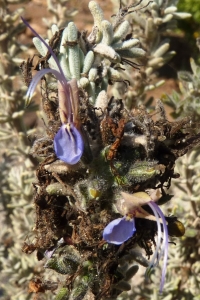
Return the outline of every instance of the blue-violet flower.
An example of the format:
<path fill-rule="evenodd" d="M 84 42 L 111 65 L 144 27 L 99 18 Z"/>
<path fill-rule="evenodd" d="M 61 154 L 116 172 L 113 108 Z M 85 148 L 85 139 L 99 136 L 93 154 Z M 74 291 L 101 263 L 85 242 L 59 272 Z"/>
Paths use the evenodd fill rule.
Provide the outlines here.
<path fill-rule="evenodd" d="M 110 243 L 118 245 L 122 244 L 124 242 L 133 236 L 134 232 L 136 231 L 135 226 L 135 222 L 133 218 L 123 217 L 124 218 L 119 218 L 114 220 L 107 225 L 104 230 L 103 235 L 103 239 Z"/>
<path fill-rule="evenodd" d="M 59 107 L 60 117 L 62 125 L 57 133 L 54 138 L 54 149 L 57 157 L 63 161 L 71 165 L 76 164 L 80 159 L 83 153 L 84 145 L 82 137 L 80 133 L 80 129 L 77 120 L 78 108 L 77 110 L 78 103 L 77 99 L 78 91 L 78 87 L 74 78 L 69 83 L 67 80 L 60 65 L 59 61 L 51 48 L 38 34 L 28 23 L 27 21 L 22 18 L 22 20 L 25 24 L 40 40 L 46 47 L 50 53 L 54 60 L 57 66 L 59 71 L 51 68 L 47 69 L 43 69 L 39 71 L 33 78 L 28 89 L 27 94 L 27 104 L 29 104 L 32 97 L 35 89 L 38 83 L 45 74 L 52 73 L 58 80 L 58 93 Z"/>
<path fill-rule="evenodd" d="M 153 201 L 151 199 L 149 195 L 143 192 L 136 193 L 132 195 L 122 192 L 123 200 L 118 203 L 117 204 L 118 209 L 126 213 L 126 217 L 116 219 L 110 222 L 105 228 L 103 232 L 103 239 L 109 243 L 119 245 L 123 243 L 133 236 L 136 231 L 134 217 L 146 218 L 152 220 L 156 220 L 157 224 L 157 240 L 156 249 L 147 269 L 145 274 L 149 274 L 152 269 L 157 266 L 162 256 L 164 257 L 160 287 L 160 292 L 162 292 L 164 284 L 166 274 L 166 270 L 168 254 L 168 232 L 167 223 L 165 219 L 164 215 L 158 205 Z M 153 216 L 146 212 L 141 206 L 148 203 L 154 214 Z M 131 197 L 133 201 L 131 206 Z M 161 228 L 161 223 L 163 228 Z"/>

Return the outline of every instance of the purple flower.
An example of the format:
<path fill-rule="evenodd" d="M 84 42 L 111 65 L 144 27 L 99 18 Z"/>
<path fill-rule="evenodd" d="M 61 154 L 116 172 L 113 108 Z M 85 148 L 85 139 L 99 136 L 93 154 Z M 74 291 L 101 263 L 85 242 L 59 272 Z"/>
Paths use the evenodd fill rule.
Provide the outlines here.
<path fill-rule="evenodd" d="M 78 129 L 78 121 L 77 117 L 78 111 L 78 88 L 76 80 L 72 79 L 69 83 L 66 79 L 62 69 L 58 60 L 55 54 L 51 48 L 22 17 L 22 20 L 30 30 L 34 33 L 46 47 L 51 54 L 57 66 L 59 71 L 52 69 L 43 69 L 38 72 L 33 78 L 30 84 L 29 88 L 27 92 L 27 99 L 26 103 L 29 104 L 38 83 L 45 74 L 52 73 L 58 80 L 58 89 L 59 109 L 62 125 L 57 133 L 54 138 L 54 147 L 56 155 L 59 159 L 71 165 L 76 164 L 80 159 L 83 153 L 84 145 L 82 137 Z"/>
<path fill-rule="evenodd" d="M 119 218 L 114 220 L 108 224 L 105 228 L 103 232 L 103 239 L 110 243 L 118 245 L 122 244 L 124 242 L 129 239 L 133 235 L 136 230 L 135 227 L 135 223 L 134 219 L 129 219 L 125 217 L 121 218 Z"/>
<path fill-rule="evenodd" d="M 77 163 L 82 155 L 83 151 L 83 143 L 81 135 L 74 125 L 72 124 L 74 123 L 69 123 L 67 124 L 63 124 L 57 133 L 54 138 L 54 146 L 55 152 L 57 156 L 61 160 L 72 165 Z M 67 148 L 67 145 L 71 145 L 69 146 Z"/>
<path fill-rule="evenodd" d="M 136 193 L 133 195 L 129 195 L 125 193 L 121 193 L 124 197 L 125 201 L 123 204 L 123 210 L 125 210 L 125 204 L 127 201 L 127 215 L 129 215 L 128 211 L 136 217 L 142 217 L 152 220 L 156 220 L 157 224 L 157 240 L 156 249 L 147 269 L 146 272 L 147 276 L 151 272 L 152 268 L 156 267 L 163 256 L 163 263 L 161 280 L 160 287 L 160 293 L 162 293 L 166 274 L 167 261 L 168 255 L 168 233 L 167 224 L 164 215 L 159 207 L 156 203 L 152 201 L 146 202 L 147 196 L 140 193 Z M 103 239 L 109 243 L 119 245 L 123 243 L 133 236 L 136 231 L 134 219 L 130 219 L 129 217 L 122 217 L 114 220 L 108 224 L 105 228 L 103 232 Z M 137 199 L 141 204 L 141 205 L 148 204 L 152 210 L 155 217 L 150 215 L 143 209 L 138 205 L 137 209 L 134 203 L 131 207 L 130 201 L 132 196 L 133 200 Z M 144 197 L 140 201 L 138 195 Z M 162 223 L 163 232 L 161 228 Z"/>

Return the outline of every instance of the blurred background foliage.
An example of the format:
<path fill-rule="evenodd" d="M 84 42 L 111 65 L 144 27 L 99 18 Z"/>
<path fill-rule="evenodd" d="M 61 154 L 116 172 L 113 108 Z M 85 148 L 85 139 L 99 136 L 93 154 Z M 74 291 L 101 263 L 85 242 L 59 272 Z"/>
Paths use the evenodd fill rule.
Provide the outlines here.
<path fill-rule="evenodd" d="M 182 0 L 178 2 L 178 6 L 177 6 L 180 11 L 188 12 L 192 14 L 192 20 L 195 21 L 198 26 L 200 26 L 200 2 L 197 0 Z"/>
<path fill-rule="evenodd" d="M 196 38 L 200 37 L 200 1 L 198 0 L 183 0 L 179 1 L 177 6 L 180 11 L 191 13 L 191 18 L 190 18 L 186 20 L 181 20 L 180 19 L 178 28 L 181 31 L 185 38 L 186 44 L 187 42 L 190 46 L 191 56 L 199 62 L 200 57 L 199 54 L 198 48 L 196 46 Z M 185 67 L 184 65 L 183 68 Z"/>

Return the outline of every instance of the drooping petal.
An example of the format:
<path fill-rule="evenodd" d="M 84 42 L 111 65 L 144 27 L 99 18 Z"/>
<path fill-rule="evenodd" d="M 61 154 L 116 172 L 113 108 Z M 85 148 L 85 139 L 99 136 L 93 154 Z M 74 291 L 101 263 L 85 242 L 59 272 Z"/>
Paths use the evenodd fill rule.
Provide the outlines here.
<path fill-rule="evenodd" d="M 26 96 L 26 105 L 27 107 L 30 103 L 32 97 L 37 85 L 43 76 L 49 73 L 51 73 L 55 75 L 57 79 L 61 82 L 63 81 L 63 78 L 61 74 L 57 71 L 53 69 L 43 69 L 39 71 L 38 71 L 36 75 L 33 78 L 29 86 Z M 68 82 L 64 83 L 67 84 L 67 83 Z"/>
<path fill-rule="evenodd" d="M 159 207 L 155 202 L 152 201 L 147 204 L 152 208 L 157 220 L 158 232 L 157 244 L 156 251 L 150 264 L 149 268 L 155 267 L 154 266 L 158 263 L 162 256 L 164 256 L 163 260 L 162 273 L 160 287 L 160 293 L 162 293 L 164 285 L 166 273 L 167 264 L 168 254 L 168 232 L 167 223 L 165 217 L 163 213 Z M 163 239 L 161 237 L 161 223 L 162 220 L 163 229 Z M 161 243 L 161 239 L 162 239 L 162 246 Z M 158 248 L 160 248 L 160 244 L 161 245 L 161 249 Z M 161 218 L 161 222 L 160 220 L 159 217 Z M 157 260 L 156 258 L 157 256 Z"/>
<path fill-rule="evenodd" d="M 54 149 L 57 157 L 61 160 L 71 165 L 76 164 L 80 159 L 82 155 L 84 147 L 82 136 L 73 124 L 73 123 L 64 124 L 62 125 L 57 133 L 54 138 Z"/>
<path fill-rule="evenodd" d="M 159 206 L 155 203 L 153 203 L 154 207 L 156 207 L 158 214 L 159 214 L 162 221 L 163 227 L 163 239 L 161 251 L 161 256 L 162 254 L 164 255 L 163 260 L 162 273 L 160 287 L 160 293 L 162 293 L 164 285 L 166 273 L 167 266 L 168 252 L 168 231 L 167 224 L 165 218 L 165 217 Z"/>
<path fill-rule="evenodd" d="M 61 75 L 64 77 L 65 77 L 59 62 L 58 59 L 55 54 L 51 47 L 47 44 L 43 38 L 38 34 L 26 20 L 22 17 L 21 18 L 23 22 L 32 32 L 36 37 L 38 37 L 41 42 L 45 45 L 47 49 L 51 54 L 52 57 L 54 58 L 55 62 L 57 65 Z"/>
<path fill-rule="evenodd" d="M 156 266 L 159 262 L 158 259 L 160 251 L 160 248 L 162 240 L 162 238 L 161 223 L 159 217 L 159 216 L 156 209 L 154 207 L 150 201 L 148 204 L 152 210 L 156 218 L 157 226 L 157 236 L 156 249 L 150 263 L 149 267 L 151 270 L 151 268 Z"/>
<path fill-rule="evenodd" d="M 69 91 L 69 87 L 67 83 L 68 82 L 61 67 L 60 63 L 53 50 L 52 49 L 45 41 L 30 25 L 22 16 L 21 18 L 24 23 L 33 33 L 45 46 L 53 58 L 58 68 L 59 72 L 57 70 L 51 69 L 45 69 L 48 70 L 52 70 L 50 71 L 43 71 L 45 72 L 43 75 L 51 72 L 52 73 L 55 75 L 60 82 L 62 86 L 66 96 L 66 100 L 67 99 L 69 100 L 66 102 L 69 120 L 70 121 L 71 120 L 72 108 Z M 37 81 L 37 84 L 39 80 L 36 80 L 39 78 L 40 75 L 38 75 L 38 77 L 36 77 L 34 82 L 30 91 L 30 95 L 32 95 L 34 90 L 35 90 L 36 84 L 37 86 L 36 81 Z M 28 99 L 28 101 L 26 101 L 26 107 L 30 102 L 30 96 L 27 95 Z M 40 78 L 41 79 L 42 75 Z"/>
<path fill-rule="evenodd" d="M 119 218 L 114 220 L 108 224 L 105 228 L 103 232 L 103 239 L 110 243 L 114 244 L 119 245 L 126 241 L 127 240 L 132 237 L 132 236 L 136 230 L 135 227 L 135 223 L 134 219 L 128 220 L 124 217 L 125 218 Z"/>

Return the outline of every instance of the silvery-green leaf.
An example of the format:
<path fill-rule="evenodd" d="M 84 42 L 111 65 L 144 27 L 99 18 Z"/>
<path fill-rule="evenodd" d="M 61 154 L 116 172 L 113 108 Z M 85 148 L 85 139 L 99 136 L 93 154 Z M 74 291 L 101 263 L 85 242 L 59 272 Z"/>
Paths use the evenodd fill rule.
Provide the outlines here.
<path fill-rule="evenodd" d="M 133 58 L 144 58 L 146 54 L 146 53 L 143 49 L 139 48 L 131 48 L 133 49 L 118 50 L 118 54 L 122 57 Z"/>
<path fill-rule="evenodd" d="M 174 15 L 173 16 L 177 19 L 181 19 L 190 18 L 192 15 L 190 13 L 180 12 L 176 12 L 172 14 Z"/>
<path fill-rule="evenodd" d="M 54 23 L 51 27 L 52 32 L 53 36 L 55 33 L 59 31 L 59 29 L 57 25 L 55 24 Z"/>
<path fill-rule="evenodd" d="M 166 23 L 172 20 L 174 15 L 175 14 L 167 14 L 162 20 L 163 23 Z"/>
<path fill-rule="evenodd" d="M 113 28 L 111 23 L 106 20 L 103 20 L 101 23 L 102 30 L 103 36 L 102 41 L 101 39 L 101 43 L 108 45 L 110 45 L 112 43 L 113 35 Z"/>
<path fill-rule="evenodd" d="M 94 26 L 98 26 L 99 29 L 101 29 L 101 23 L 104 19 L 104 16 L 103 11 L 97 2 L 93 1 L 89 1 L 89 5 L 88 6 L 94 19 Z"/>
<path fill-rule="evenodd" d="M 101 23 L 104 19 L 104 15 L 102 10 L 98 4 L 94 1 L 90 1 L 88 6 L 94 19 L 94 27 L 97 27 L 98 29 L 97 33 L 96 34 L 96 41 L 97 43 L 100 42 L 100 41 L 102 37 L 102 32 Z"/>
<path fill-rule="evenodd" d="M 113 44 L 112 43 L 112 47 L 116 50 L 129 49 L 139 45 L 140 43 L 141 42 L 137 39 L 133 39 L 135 38 L 122 42 L 120 42 Z"/>
<path fill-rule="evenodd" d="M 68 45 L 68 53 L 69 69 L 72 76 L 72 78 L 80 79 L 80 58 L 79 47 L 76 43 L 75 45 Z M 77 28 L 73 22 L 70 22 L 68 25 L 68 41 L 71 42 L 77 42 L 78 34 Z"/>
<path fill-rule="evenodd" d="M 151 67 L 147 67 L 145 71 L 146 75 L 146 76 L 150 76 L 152 74 L 153 70 L 153 68 Z"/>
<path fill-rule="evenodd" d="M 164 0 L 156 0 L 157 3 L 158 3 L 159 7 L 161 7 L 163 3 Z M 155 1 L 155 0 L 154 0 L 154 1 Z"/>
<path fill-rule="evenodd" d="M 118 80 L 122 79 L 121 75 L 119 71 L 110 67 L 108 70 L 108 75 L 111 80 L 116 81 L 120 81 Z"/>
<path fill-rule="evenodd" d="M 160 57 L 166 53 L 169 49 L 170 48 L 170 44 L 168 43 L 166 43 L 162 45 L 154 52 L 153 56 L 156 57 Z"/>
<path fill-rule="evenodd" d="M 42 45 L 43 45 L 43 44 L 38 37 L 34 37 L 33 39 L 33 43 L 36 48 L 41 55 L 44 56 L 45 56 L 47 52 L 47 47 L 45 50 Z"/>
<path fill-rule="evenodd" d="M 99 54 L 105 57 L 106 58 L 110 59 L 112 61 L 116 62 L 120 61 L 120 57 L 119 56 L 112 47 L 109 46 L 101 43 L 97 44 L 94 48 L 93 46 L 93 50 L 94 52 Z"/>
<path fill-rule="evenodd" d="M 166 53 L 163 57 L 164 64 L 165 63 L 166 63 L 174 57 L 175 54 L 176 56 L 176 52 L 174 51 L 170 51 Z"/>
<path fill-rule="evenodd" d="M 97 68 L 91 68 L 88 74 L 88 77 L 89 81 L 94 82 L 96 80 L 97 76 Z"/>
<path fill-rule="evenodd" d="M 158 81 L 155 85 L 155 87 L 159 87 L 163 85 L 165 82 L 165 80 L 162 80 Z"/>
<path fill-rule="evenodd" d="M 95 102 L 96 96 L 96 87 L 94 82 L 90 82 L 89 85 L 89 99 L 92 104 Z"/>
<path fill-rule="evenodd" d="M 113 39 L 113 43 L 119 42 L 118 41 L 123 39 L 128 33 L 129 31 L 130 25 L 128 21 L 125 21 L 121 23 L 117 28 L 114 33 Z"/>
<path fill-rule="evenodd" d="M 60 62 L 61 67 L 65 76 L 68 80 L 72 78 L 72 74 L 70 73 L 69 64 L 68 55 L 62 54 L 59 60 Z"/>
<path fill-rule="evenodd" d="M 63 195 L 67 196 L 71 194 L 70 193 L 68 189 L 61 184 L 57 182 L 55 183 L 49 184 L 46 189 L 46 192 L 50 195 Z"/>
<path fill-rule="evenodd" d="M 82 73 L 88 73 L 88 72 L 91 68 L 94 61 L 94 52 L 90 50 L 85 57 L 83 65 Z"/>
<path fill-rule="evenodd" d="M 68 40 L 68 27 L 66 27 L 63 32 L 62 35 L 61 41 L 60 44 L 60 53 L 66 54 L 67 52 L 67 48 L 66 43 Z"/>
<path fill-rule="evenodd" d="M 153 18 L 151 18 L 149 17 L 146 22 L 145 25 L 145 36 L 149 37 L 150 36 L 155 35 L 155 31 L 154 29 L 155 27 Z"/>
<path fill-rule="evenodd" d="M 101 113 L 106 109 L 108 102 L 108 96 L 105 90 L 102 90 L 98 95 L 96 99 L 95 106 L 95 107 L 100 108 L 101 108 L 100 110 L 96 110 L 96 114 L 99 115 L 103 114 Z"/>
<path fill-rule="evenodd" d="M 173 13 L 177 11 L 177 7 L 175 6 L 171 6 L 167 7 L 164 11 L 164 14 L 169 14 Z"/>
<path fill-rule="evenodd" d="M 159 63 L 163 62 L 163 58 L 161 57 L 158 57 L 154 58 L 148 61 L 148 66 L 153 67 L 157 66 Z"/>
<path fill-rule="evenodd" d="M 161 57 L 157 57 L 155 58 L 154 58 L 148 61 L 148 66 L 150 66 L 154 67 L 158 65 L 159 63 L 163 62 L 163 58 Z"/>
<path fill-rule="evenodd" d="M 159 17 L 159 11 L 155 10 L 152 10 L 152 11 L 151 15 L 154 19 Z"/>
<path fill-rule="evenodd" d="M 150 3 L 150 6 L 152 10 L 158 10 L 159 8 L 157 3 L 155 2 L 157 1 L 152 1 L 154 2 Z"/>
<path fill-rule="evenodd" d="M 75 24 L 73 23 L 75 22 L 70 22 L 68 25 L 68 41 L 73 42 L 77 42 L 78 34 L 78 32 Z"/>
<path fill-rule="evenodd" d="M 12 114 L 11 118 L 14 119 L 20 118 L 24 115 L 25 111 L 23 110 L 19 111 L 17 111 Z"/>
<path fill-rule="evenodd" d="M 86 77 L 82 77 L 81 79 L 80 77 L 79 83 L 82 88 L 86 88 L 89 84 L 89 79 Z"/>

